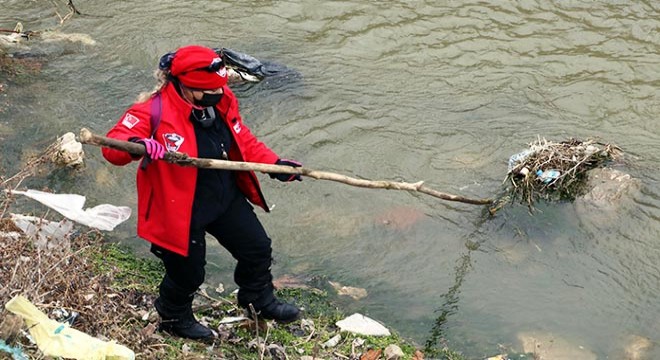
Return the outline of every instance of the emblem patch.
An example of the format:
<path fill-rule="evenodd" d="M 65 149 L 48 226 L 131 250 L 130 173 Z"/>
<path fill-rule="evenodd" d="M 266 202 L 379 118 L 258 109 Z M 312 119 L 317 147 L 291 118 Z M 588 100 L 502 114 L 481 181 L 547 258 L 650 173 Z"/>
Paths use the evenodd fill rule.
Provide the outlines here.
<path fill-rule="evenodd" d="M 242 130 L 241 125 L 238 121 L 237 123 L 233 125 L 233 128 L 236 134 L 239 134 L 241 130 Z"/>
<path fill-rule="evenodd" d="M 140 121 L 137 117 L 129 113 L 127 113 L 124 117 L 121 123 L 128 128 L 131 129 Z"/>
<path fill-rule="evenodd" d="M 164 142 L 167 150 L 170 151 L 178 151 L 178 150 L 184 141 L 184 139 L 181 135 L 174 133 L 164 133 L 163 136 Z"/>

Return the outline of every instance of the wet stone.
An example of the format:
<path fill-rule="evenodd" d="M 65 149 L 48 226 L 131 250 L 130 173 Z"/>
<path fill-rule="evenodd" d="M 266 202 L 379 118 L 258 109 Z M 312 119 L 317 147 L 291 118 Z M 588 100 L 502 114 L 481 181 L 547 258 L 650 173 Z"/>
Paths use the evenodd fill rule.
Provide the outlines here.
<path fill-rule="evenodd" d="M 638 190 L 640 186 L 640 181 L 621 171 L 609 168 L 602 168 L 589 171 L 589 177 L 588 186 L 591 190 L 586 194 L 576 199 L 576 203 L 581 203 L 585 206 L 603 209 L 618 208 L 624 200 L 630 197 L 630 194 Z"/>

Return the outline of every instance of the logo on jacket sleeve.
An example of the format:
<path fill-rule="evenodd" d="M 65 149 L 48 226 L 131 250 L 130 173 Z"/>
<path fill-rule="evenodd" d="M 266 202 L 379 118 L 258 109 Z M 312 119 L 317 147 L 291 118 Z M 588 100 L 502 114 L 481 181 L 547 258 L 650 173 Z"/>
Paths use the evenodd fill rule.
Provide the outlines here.
<path fill-rule="evenodd" d="M 233 125 L 233 128 L 236 134 L 238 134 L 242 131 L 241 124 L 242 123 L 238 122 Z"/>
<path fill-rule="evenodd" d="M 175 133 L 164 133 L 163 136 L 164 142 L 167 150 L 170 151 L 178 151 L 178 150 L 183 142 L 184 142 L 184 138 L 180 135 Z"/>
<path fill-rule="evenodd" d="M 122 120 L 121 124 L 125 126 L 129 129 L 131 129 L 141 120 L 135 116 L 129 113 L 127 113 Z"/>

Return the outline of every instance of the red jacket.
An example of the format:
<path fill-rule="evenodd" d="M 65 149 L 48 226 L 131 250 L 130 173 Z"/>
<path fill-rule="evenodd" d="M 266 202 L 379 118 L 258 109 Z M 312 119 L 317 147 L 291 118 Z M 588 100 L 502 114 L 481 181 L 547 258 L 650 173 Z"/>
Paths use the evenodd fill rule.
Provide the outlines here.
<path fill-rule="evenodd" d="M 198 170 L 194 167 L 185 167 L 161 161 L 154 161 L 143 170 L 137 169 L 138 217 L 137 231 L 139 236 L 159 246 L 187 257 L 192 207 Z M 193 107 L 180 96 L 171 82 L 161 92 L 161 121 L 153 138 L 166 146 L 167 150 L 185 153 L 192 157 L 197 157 L 197 145 L 193 125 L 189 119 Z M 226 85 L 222 99 L 216 107 L 230 130 L 234 140 L 228 155 L 230 160 L 274 164 L 278 158 L 276 154 L 256 138 L 242 121 L 238 109 L 238 100 Z M 127 141 L 130 137 L 145 138 L 151 136 L 150 113 L 152 98 L 144 102 L 134 104 L 108 133 L 108 137 Z M 235 171 L 238 186 L 249 201 L 269 211 L 254 172 Z M 128 153 L 108 148 L 102 148 L 103 155 L 111 164 L 124 165 L 135 159 Z"/>

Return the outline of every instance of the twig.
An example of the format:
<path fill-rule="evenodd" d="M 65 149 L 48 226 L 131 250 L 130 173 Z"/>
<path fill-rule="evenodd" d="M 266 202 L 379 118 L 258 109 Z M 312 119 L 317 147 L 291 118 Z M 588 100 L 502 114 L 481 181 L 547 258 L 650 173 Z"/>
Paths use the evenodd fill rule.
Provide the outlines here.
<path fill-rule="evenodd" d="M 414 192 L 419 192 L 448 201 L 453 201 L 476 205 L 487 205 L 492 203 L 493 199 L 473 199 L 434 190 L 425 186 L 423 181 L 412 183 L 381 180 L 376 181 L 354 178 L 335 173 L 308 169 L 306 168 L 256 163 L 197 158 L 190 157 L 185 154 L 174 152 L 166 152 L 164 160 L 168 162 L 184 166 L 194 166 L 200 168 L 220 169 L 238 171 L 259 171 L 265 173 L 295 174 L 309 177 L 319 180 L 330 180 L 358 187 L 394 190 L 404 190 Z M 143 145 L 109 138 L 93 134 L 88 129 L 82 128 L 80 134 L 80 141 L 85 144 L 107 147 L 131 153 L 137 155 L 144 155 L 145 150 Z"/>
<path fill-rule="evenodd" d="M 299 346 L 301 345 L 309 342 L 315 333 L 315 329 L 312 329 L 310 335 L 306 337 L 306 338 L 301 341 L 294 343 L 293 346 Z"/>
<path fill-rule="evenodd" d="M 198 290 L 197 293 L 198 294 L 207 299 L 215 302 L 218 303 L 234 304 L 233 302 L 225 298 L 221 297 L 217 298 L 217 299 L 212 297 L 206 293 Z"/>
<path fill-rule="evenodd" d="M 2 202 L 2 211 L 0 214 L 0 219 L 4 219 L 5 217 L 6 212 L 11 204 L 13 199 L 11 195 L 11 192 L 5 189 L 4 191 L 5 197 L 5 198 Z"/>
<path fill-rule="evenodd" d="M 65 16 L 61 16 L 58 10 L 59 5 L 53 0 L 51 0 L 51 1 L 55 7 L 55 13 L 60 20 L 60 25 L 67 21 L 68 20 L 73 17 L 74 14 L 82 15 L 81 14 L 74 5 L 72 0 L 68 0 L 67 4 L 68 12 Z"/>
<path fill-rule="evenodd" d="M 268 340 L 270 327 L 269 327 L 266 322 L 266 334 L 264 340 L 261 356 L 261 358 L 259 359 L 263 360 L 267 345 L 266 345 Z"/>
<path fill-rule="evenodd" d="M 341 358 L 346 359 L 350 359 L 350 357 L 344 355 L 336 351 L 332 353 L 334 354 L 332 355 L 334 355 Z"/>
<path fill-rule="evenodd" d="M 36 167 L 48 161 L 57 150 L 59 145 L 57 141 L 48 146 L 45 150 L 35 157 L 29 161 L 27 163 L 22 169 L 12 176 L 8 178 L 3 180 L 0 186 L 8 186 L 11 181 L 18 179 L 18 183 L 14 185 L 14 189 L 18 188 L 21 182 L 27 178 L 33 175 Z"/>
<path fill-rule="evenodd" d="M 312 355 L 313 359 L 319 358 L 318 357 L 320 350 L 320 337 L 318 337 L 315 342 L 314 346 L 312 350 Z"/>
<path fill-rule="evenodd" d="M 72 257 L 74 257 L 80 253 L 86 250 L 90 246 L 84 246 L 78 250 L 62 258 L 48 269 L 42 276 L 42 279 L 38 282 L 34 288 L 35 290 L 39 288 L 45 277 L 47 275 L 53 270 L 61 263 L 66 260 Z"/>
<path fill-rule="evenodd" d="M 575 172 L 577 168 L 588 160 L 591 156 L 592 155 L 587 155 L 573 167 L 564 173 L 567 174 L 571 172 L 575 175 Z"/>
<path fill-rule="evenodd" d="M 251 313 L 252 313 L 254 319 L 257 344 L 259 348 L 260 354 L 260 360 L 263 360 L 266 348 L 265 339 L 264 339 L 263 343 L 259 336 L 259 322 L 258 315 L 252 303 L 248 304 Z M 267 325 L 266 330 L 266 339 L 268 336 L 269 330 Z"/>
<path fill-rule="evenodd" d="M 305 343 L 309 342 L 315 333 L 315 329 L 313 328 L 310 334 L 305 340 L 303 343 Z"/>
<path fill-rule="evenodd" d="M 16 261 L 16 265 L 13 270 L 12 275 L 7 284 L 7 285 L 12 284 L 16 275 L 17 271 L 21 264 L 21 260 L 19 256 Z"/>
<path fill-rule="evenodd" d="M 67 6 L 71 9 L 72 12 L 78 15 L 82 15 L 77 9 L 73 3 L 73 0 L 68 0 Z"/>

